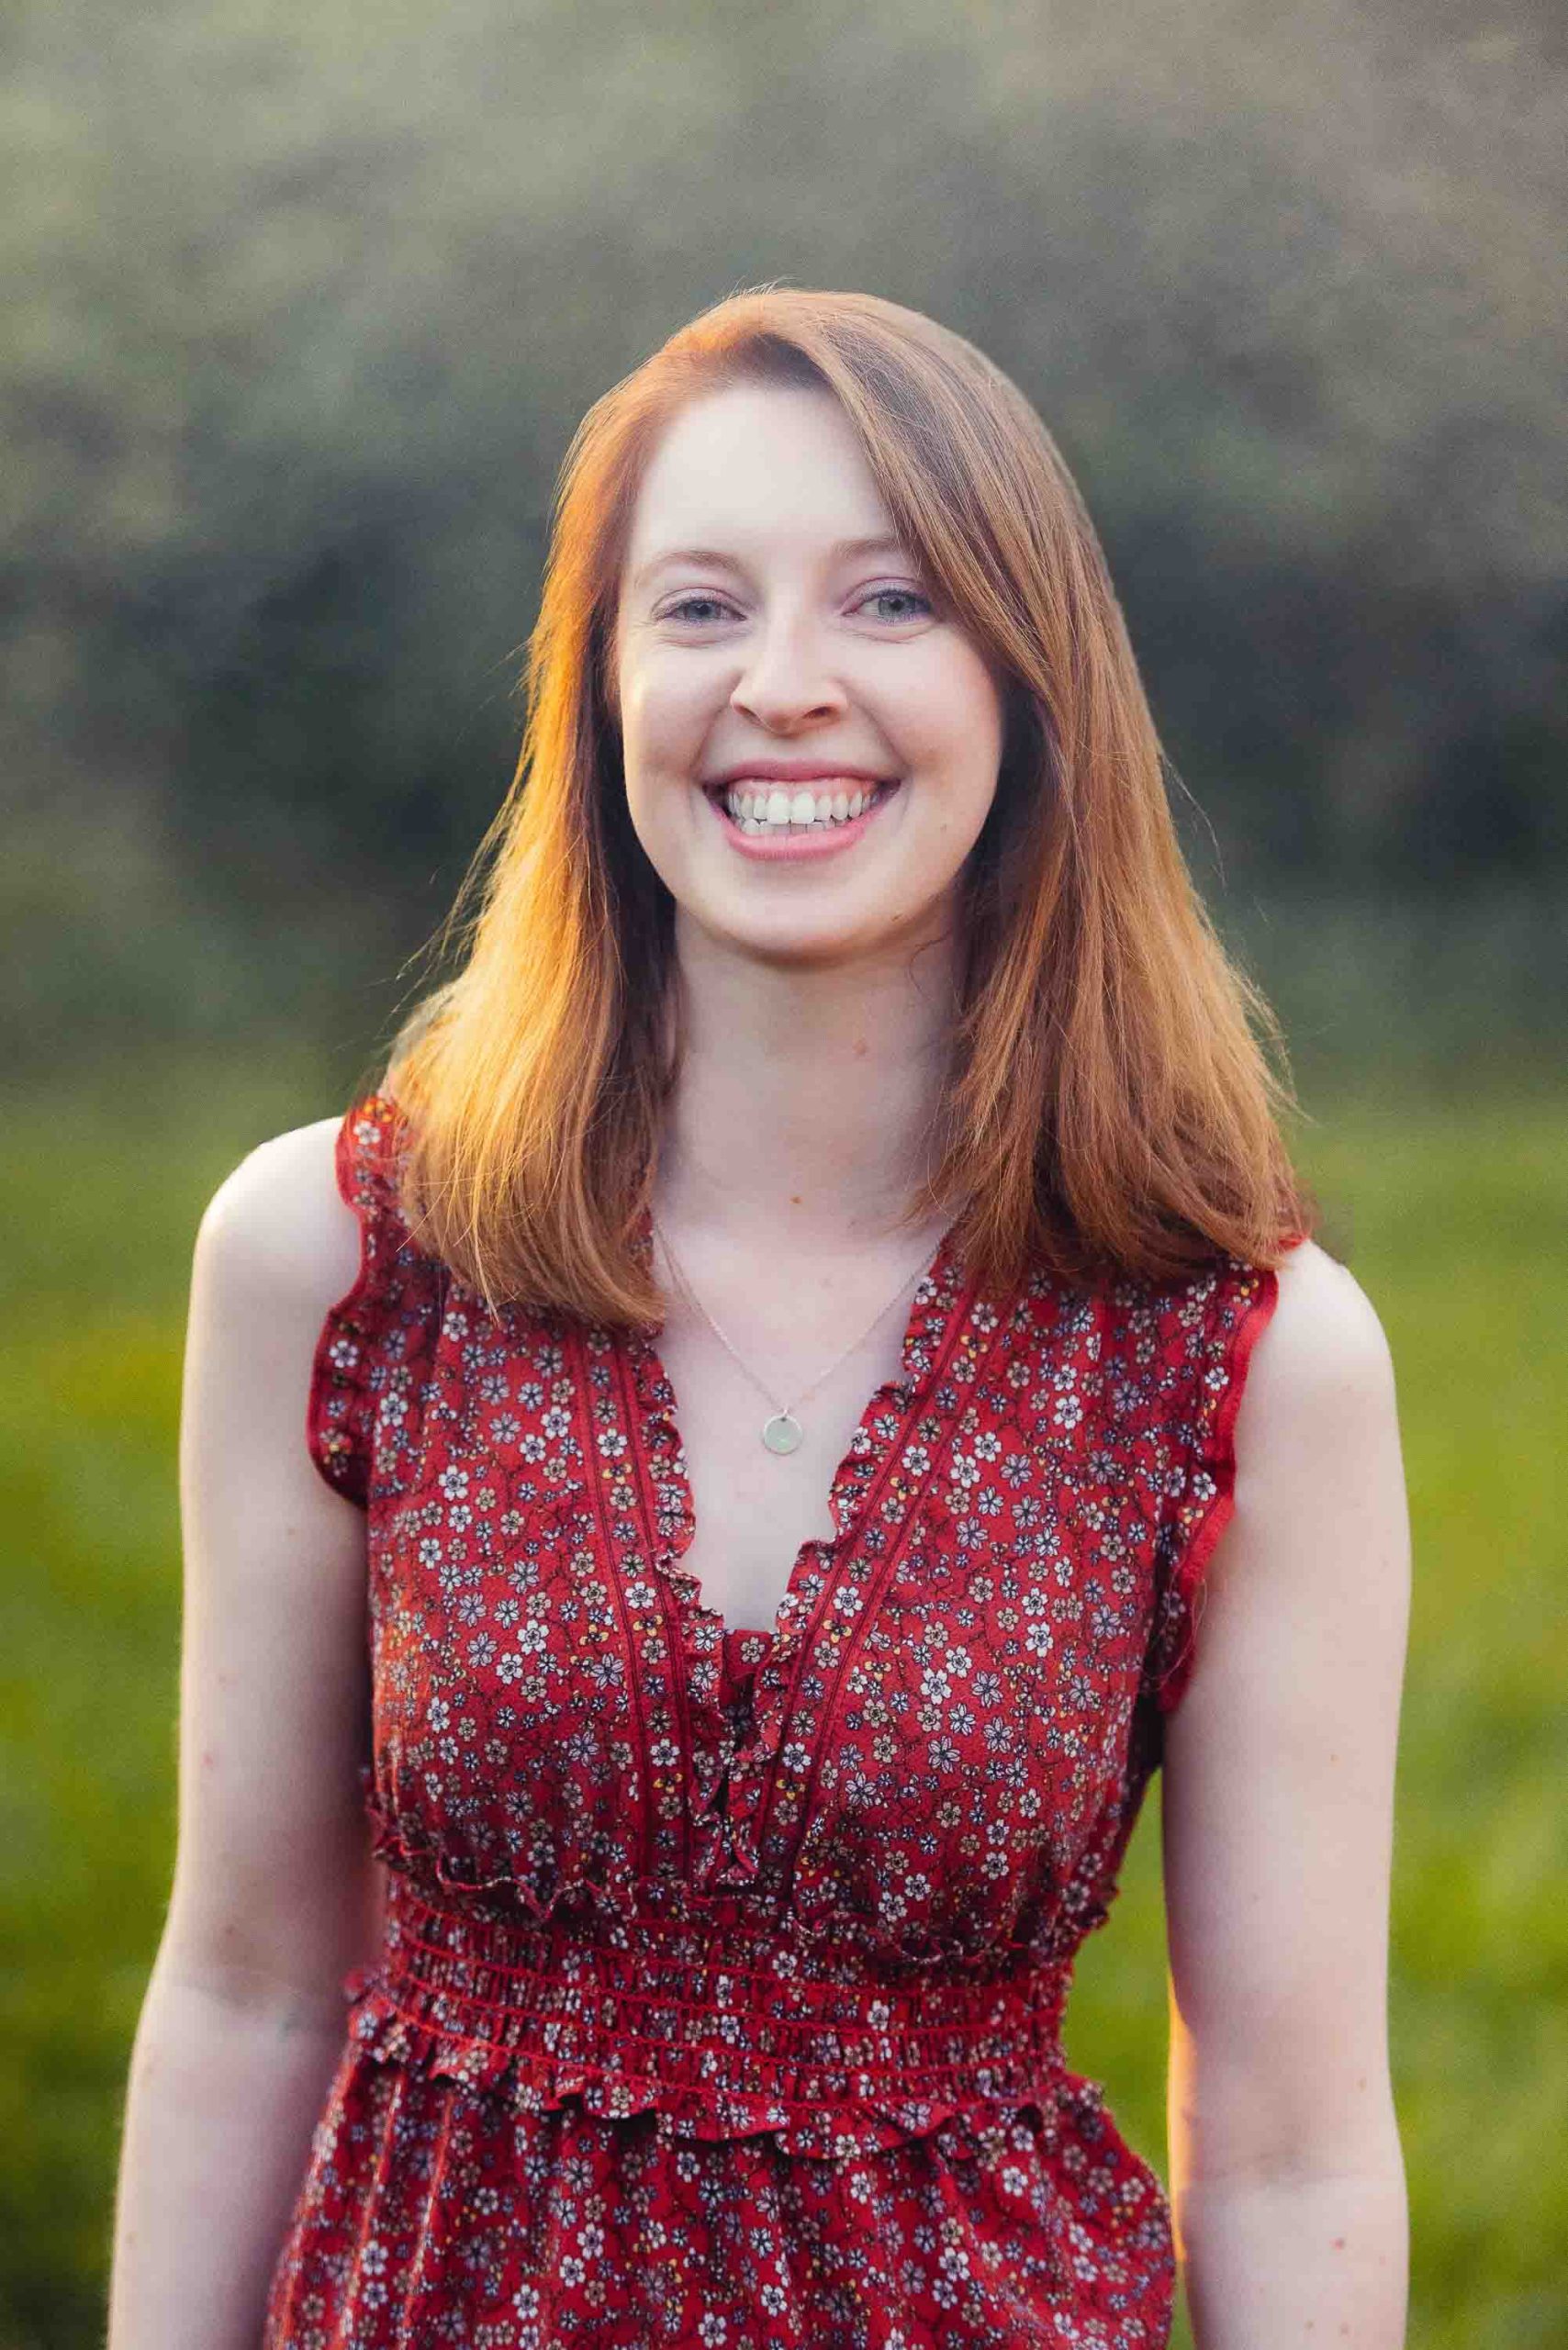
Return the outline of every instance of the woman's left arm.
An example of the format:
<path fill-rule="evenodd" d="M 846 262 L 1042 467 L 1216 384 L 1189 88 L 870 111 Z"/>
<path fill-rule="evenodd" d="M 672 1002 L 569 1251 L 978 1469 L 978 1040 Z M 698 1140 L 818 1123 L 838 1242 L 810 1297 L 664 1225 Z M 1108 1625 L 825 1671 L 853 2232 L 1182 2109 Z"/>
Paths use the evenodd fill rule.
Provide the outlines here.
<path fill-rule="evenodd" d="M 1410 1600 L 1409 1534 L 1392 1360 L 1379 1319 L 1350 1272 L 1309 1240 L 1286 1256 L 1273 1316 L 1255 1345 L 1236 1427 L 1235 1512 L 1210 1561 L 1192 1678 L 1166 1724 L 1162 1823 L 1170 1998 L 1169 2126 L 1172 2215 L 1197 2350 L 1399 2350 L 1406 2335 L 1408 2205 L 1387 2053 L 1388 1932 L 1395 1762 Z"/>

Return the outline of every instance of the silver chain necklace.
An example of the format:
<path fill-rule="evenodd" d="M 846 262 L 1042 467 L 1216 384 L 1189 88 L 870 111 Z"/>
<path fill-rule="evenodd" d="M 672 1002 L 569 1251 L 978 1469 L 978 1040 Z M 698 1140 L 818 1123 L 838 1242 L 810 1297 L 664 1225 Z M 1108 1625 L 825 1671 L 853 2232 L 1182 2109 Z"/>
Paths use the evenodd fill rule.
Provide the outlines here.
<path fill-rule="evenodd" d="M 779 1455 L 793 1453 L 804 1440 L 805 1430 L 790 1406 L 782 1405 L 745 1363 L 693 1291 L 663 1229 L 650 1217 L 651 1226 L 662 1245 L 681 1292 L 712 1330 L 753 1385 L 774 1407 L 772 1415 L 761 1427 L 761 1441 L 770 1452 Z M 930 1252 L 914 1273 L 907 1275 L 872 1321 L 829 1368 L 796 1396 L 796 1403 L 803 1402 L 834 1373 L 879 1323 L 906 1289 L 928 1270 L 941 1248 Z"/>

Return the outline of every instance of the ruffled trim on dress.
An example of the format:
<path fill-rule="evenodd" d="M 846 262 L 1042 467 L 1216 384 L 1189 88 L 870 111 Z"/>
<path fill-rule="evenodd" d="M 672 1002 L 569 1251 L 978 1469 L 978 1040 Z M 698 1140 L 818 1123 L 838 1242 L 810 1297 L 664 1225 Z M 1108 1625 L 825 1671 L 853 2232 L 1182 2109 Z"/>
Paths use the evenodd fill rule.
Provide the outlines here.
<path fill-rule="evenodd" d="M 689 1762 L 694 1827 L 717 1832 L 729 1852 L 713 1882 L 738 1886 L 756 1881 L 760 1860 L 756 1838 L 763 1793 L 784 1734 L 799 1653 L 844 1544 L 858 1523 L 859 1506 L 924 1396 L 963 1283 L 957 1220 L 945 1232 L 913 1293 L 902 1337 L 902 1371 L 875 1388 L 834 1477 L 828 1505 L 834 1534 L 807 1540 L 796 1556 L 767 1648 L 751 1676 L 750 1720 L 741 1740 L 724 1703 L 723 1647 L 727 1628 L 723 1615 L 702 1601 L 700 1582 L 683 1562 L 696 1533 L 692 1495 L 672 1387 L 657 1353 L 659 1325 L 627 1328 L 626 1349 L 655 1498 L 659 1536 L 652 1564 L 675 1595 L 685 1652 L 688 1702 L 694 1726 L 694 1750 Z M 652 1251 L 652 1214 L 644 1207 L 634 1228 L 633 1247 L 646 1258 Z"/>
<path fill-rule="evenodd" d="M 1235 1432 L 1252 1350 L 1272 1315 L 1280 1293 L 1277 1271 L 1230 1257 L 1215 1278 L 1215 1292 L 1195 1365 L 1194 1442 L 1174 1522 L 1175 1552 L 1161 1584 L 1143 1683 L 1163 1718 L 1179 1705 L 1196 1660 L 1196 1634 L 1203 1609 L 1205 1572 L 1221 1536 L 1234 1516 L 1237 1467 Z"/>
<path fill-rule="evenodd" d="M 395 1412 L 408 1404 L 407 1390 L 417 1386 L 415 1368 L 441 1315 L 443 1270 L 417 1248 L 400 1208 L 398 1169 L 405 1132 L 404 1113 L 389 1096 L 374 1091 L 350 1105 L 339 1126 L 332 1154 L 338 1192 L 358 1220 L 360 1260 L 352 1285 L 326 1312 L 313 1354 L 306 1409 L 306 1441 L 310 1459 L 327 1483 L 362 1507 L 368 1507 L 375 1476 L 376 1415 L 384 1402 Z"/>

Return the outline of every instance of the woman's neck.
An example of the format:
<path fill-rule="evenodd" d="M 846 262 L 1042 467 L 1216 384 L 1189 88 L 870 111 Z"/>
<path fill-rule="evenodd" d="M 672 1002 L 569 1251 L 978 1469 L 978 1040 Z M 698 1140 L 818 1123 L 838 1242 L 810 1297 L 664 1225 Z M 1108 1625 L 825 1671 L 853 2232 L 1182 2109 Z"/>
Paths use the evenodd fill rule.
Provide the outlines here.
<path fill-rule="evenodd" d="M 686 1033 L 681 1068 L 668 1110 L 656 1189 L 656 1212 L 667 1228 L 765 1244 L 769 1235 L 826 1252 L 886 1237 L 936 1163 L 936 1118 L 957 1018 L 952 942 L 897 946 L 879 957 L 834 965 L 767 964 L 682 924 L 677 934 Z"/>

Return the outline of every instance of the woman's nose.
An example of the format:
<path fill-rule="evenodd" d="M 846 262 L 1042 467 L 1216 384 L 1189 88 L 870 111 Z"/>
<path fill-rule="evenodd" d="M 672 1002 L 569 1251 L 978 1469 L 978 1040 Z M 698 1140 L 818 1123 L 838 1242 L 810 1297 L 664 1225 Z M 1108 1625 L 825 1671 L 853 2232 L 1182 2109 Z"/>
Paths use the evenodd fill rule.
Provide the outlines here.
<path fill-rule="evenodd" d="M 841 681 L 826 661 L 821 643 L 810 626 L 780 619 L 760 629 L 747 652 L 731 695 L 732 707 L 775 729 L 816 715 L 842 711 L 847 700 Z"/>

